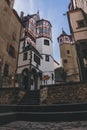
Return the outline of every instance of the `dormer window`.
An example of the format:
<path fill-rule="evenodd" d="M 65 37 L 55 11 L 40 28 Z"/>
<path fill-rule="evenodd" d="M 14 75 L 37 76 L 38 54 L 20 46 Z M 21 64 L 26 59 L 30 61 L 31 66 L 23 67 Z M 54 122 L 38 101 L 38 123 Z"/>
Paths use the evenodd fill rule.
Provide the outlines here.
<path fill-rule="evenodd" d="M 62 42 L 63 42 L 63 38 L 60 38 L 59 41 Z"/>
<path fill-rule="evenodd" d="M 68 37 L 65 37 L 65 41 L 69 41 Z"/>

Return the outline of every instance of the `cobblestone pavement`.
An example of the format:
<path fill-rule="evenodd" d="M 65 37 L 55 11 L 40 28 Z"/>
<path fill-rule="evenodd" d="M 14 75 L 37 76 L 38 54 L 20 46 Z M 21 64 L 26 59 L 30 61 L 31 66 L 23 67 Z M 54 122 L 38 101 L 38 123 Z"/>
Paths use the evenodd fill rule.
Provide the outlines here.
<path fill-rule="evenodd" d="M 16 121 L 18 122 L 15 122 L 5 125 L 6 126 L 2 126 L 1 125 L 0 130 L 87 130 L 87 121 L 83 121 L 69 122 L 32 122 L 20 121 Z"/>

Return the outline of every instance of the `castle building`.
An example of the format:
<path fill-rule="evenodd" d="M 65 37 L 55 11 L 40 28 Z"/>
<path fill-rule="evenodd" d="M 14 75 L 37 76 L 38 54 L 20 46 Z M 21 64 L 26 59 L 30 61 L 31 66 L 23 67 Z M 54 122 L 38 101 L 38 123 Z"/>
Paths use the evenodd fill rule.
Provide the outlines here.
<path fill-rule="evenodd" d="M 3 84 L 5 79 L 5 84 L 7 81 L 7 84 L 11 83 L 9 78 L 13 75 L 15 75 L 17 59 L 18 52 L 19 40 L 21 36 L 21 33 L 24 27 L 20 19 L 15 10 L 10 7 L 11 1 L 13 4 L 13 1 L 8 0 L 4 0 L 0 1 L 0 77 L 4 76 L 3 77 Z M 8 85 L 8 87 L 9 86 L 11 85 Z"/>
<path fill-rule="evenodd" d="M 77 2 L 73 3 L 73 6 L 74 8 L 70 10 L 69 10 L 67 14 L 68 14 L 68 18 L 71 34 L 73 35 L 75 42 L 77 54 L 78 59 L 78 63 L 80 72 L 80 76 L 81 74 L 80 79 L 81 81 L 86 80 L 87 80 L 87 10 L 86 12 L 87 7 L 86 8 L 85 6 L 87 6 L 87 1 L 87 0 L 83 0 L 79 1 L 75 1 Z M 83 7 L 84 5 L 84 8 Z"/>
<path fill-rule="evenodd" d="M 23 23 L 25 26 L 25 30 L 23 36 L 23 37 L 20 42 L 19 49 L 18 59 L 17 70 L 17 74 L 23 78 L 21 78 L 22 80 L 21 85 L 23 88 L 27 87 L 31 90 L 39 89 L 41 84 L 50 84 L 54 83 L 54 62 L 52 48 L 52 38 L 51 27 L 52 27 L 49 21 L 42 19 L 40 19 L 39 12 L 38 12 L 35 14 L 31 15 L 23 16 L 23 12 L 21 15 L 21 19 Z"/>
<path fill-rule="evenodd" d="M 71 0 L 69 6 L 69 10 L 74 10 L 78 8 L 81 8 L 86 14 L 87 12 L 87 0 Z"/>
<path fill-rule="evenodd" d="M 54 74 L 54 64 L 53 53 L 53 49 L 52 45 L 53 47 L 52 43 L 53 45 L 52 40 L 52 34 L 51 29 L 52 27 L 49 21 L 43 19 L 38 21 L 37 22 L 37 31 L 36 46 L 37 50 L 38 50 L 43 58 L 43 60 L 41 60 L 41 65 L 40 67 L 43 72 L 43 78 L 42 83 L 43 85 L 45 81 L 46 84 L 50 84 L 54 83 L 54 78 L 53 80 Z"/>
<path fill-rule="evenodd" d="M 65 72 L 66 72 L 67 75 L 66 80 L 67 82 L 72 81 L 79 81 L 80 80 L 79 77 L 79 72 L 77 60 L 77 56 L 75 47 L 75 43 L 73 37 L 71 35 L 67 35 L 63 30 L 62 33 L 58 38 L 58 41 L 60 49 L 61 62 L 61 66 L 63 67 Z"/>

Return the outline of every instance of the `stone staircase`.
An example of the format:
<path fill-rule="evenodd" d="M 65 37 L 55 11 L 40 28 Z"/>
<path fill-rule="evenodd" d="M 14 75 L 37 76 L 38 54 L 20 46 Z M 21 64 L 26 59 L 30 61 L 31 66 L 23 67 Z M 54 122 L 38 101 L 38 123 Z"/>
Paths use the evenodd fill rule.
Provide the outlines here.
<path fill-rule="evenodd" d="M 56 105 L 0 105 L 0 123 L 1 125 L 4 124 L 15 121 L 39 121 L 39 122 L 43 121 L 47 122 L 46 121 L 50 122 L 48 121 L 76 121 L 87 120 L 87 104 L 60 104 Z"/>
<path fill-rule="evenodd" d="M 39 105 L 40 103 L 40 91 L 38 90 L 31 91 L 17 88 L 0 88 L 0 104 L 15 104 L 30 105 Z"/>
<path fill-rule="evenodd" d="M 34 90 L 32 91 L 26 90 L 26 93 L 22 99 L 19 104 L 24 105 L 39 105 L 40 103 L 40 90 Z"/>

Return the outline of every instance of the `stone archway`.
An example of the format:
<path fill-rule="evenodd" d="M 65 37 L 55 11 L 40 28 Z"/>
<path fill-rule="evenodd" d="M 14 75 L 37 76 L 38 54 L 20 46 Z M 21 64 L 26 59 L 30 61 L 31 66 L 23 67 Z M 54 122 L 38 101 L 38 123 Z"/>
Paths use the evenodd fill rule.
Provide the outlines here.
<path fill-rule="evenodd" d="M 21 78 L 22 82 L 22 88 L 23 88 L 27 89 L 28 87 L 28 82 L 29 80 L 28 79 L 29 71 L 26 67 L 22 72 L 22 80 Z"/>
<path fill-rule="evenodd" d="M 34 87 L 36 91 L 38 87 L 38 77 L 37 70 L 34 68 L 32 68 L 31 72 L 33 76 L 34 82 Z"/>

